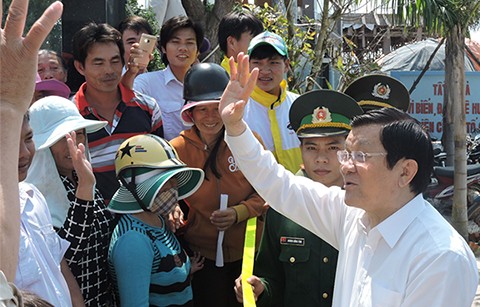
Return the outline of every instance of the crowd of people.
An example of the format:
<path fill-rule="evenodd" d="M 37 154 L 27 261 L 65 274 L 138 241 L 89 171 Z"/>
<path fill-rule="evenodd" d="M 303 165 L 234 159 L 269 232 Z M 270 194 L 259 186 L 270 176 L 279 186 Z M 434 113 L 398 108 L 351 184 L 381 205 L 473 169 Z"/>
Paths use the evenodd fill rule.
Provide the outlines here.
<path fill-rule="evenodd" d="M 166 69 L 148 72 L 140 58 L 152 58 L 138 44 L 143 33 L 156 35 L 145 19 L 131 15 L 117 26 L 89 22 L 73 36 L 73 66 L 86 80 L 77 90 L 66 85 L 68 73 L 63 57 L 53 50 L 40 50 L 40 46 L 62 13 L 61 2 L 51 4 L 23 38 L 28 0 L 13 0 L 0 34 L 0 209 L 0 306 L 190 306 L 221 307 L 242 306 L 252 291 L 257 306 L 470 306 L 477 290 L 478 272 L 474 255 L 464 239 L 421 195 L 430 181 L 434 155 L 429 134 L 408 114 L 409 94 L 401 82 L 385 75 L 370 75 L 357 79 L 343 92 L 320 89 L 299 95 L 289 91 L 285 77 L 290 66 L 289 51 L 282 36 L 265 30 L 261 22 L 249 12 L 231 12 L 222 18 L 218 31 L 219 46 L 225 56 L 221 63 L 199 63 L 199 55 L 207 41 L 201 27 L 184 13 L 163 20 L 158 45 Z M 247 220 L 256 218 L 256 252 L 252 276 L 241 276 Z"/>

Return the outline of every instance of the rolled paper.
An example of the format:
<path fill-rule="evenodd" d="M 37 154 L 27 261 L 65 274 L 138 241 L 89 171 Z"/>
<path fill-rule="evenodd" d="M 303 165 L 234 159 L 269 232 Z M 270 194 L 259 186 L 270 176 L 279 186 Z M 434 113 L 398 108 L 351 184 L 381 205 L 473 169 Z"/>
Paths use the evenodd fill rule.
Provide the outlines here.
<path fill-rule="evenodd" d="M 217 267 L 222 267 L 224 266 L 223 253 L 223 248 L 222 248 L 224 236 L 224 231 L 219 231 L 219 233 L 217 241 L 216 264 Z M 226 194 L 221 194 L 220 197 L 220 210 L 225 210 L 227 209 L 228 201 L 228 195 Z"/>

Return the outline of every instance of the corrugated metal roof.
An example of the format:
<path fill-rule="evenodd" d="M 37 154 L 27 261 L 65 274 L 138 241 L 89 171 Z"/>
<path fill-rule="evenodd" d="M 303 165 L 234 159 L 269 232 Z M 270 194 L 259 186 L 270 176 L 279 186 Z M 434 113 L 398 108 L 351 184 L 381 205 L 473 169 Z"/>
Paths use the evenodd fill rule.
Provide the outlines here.
<path fill-rule="evenodd" d="M 355 30 L 363 26 L 367 27 L 368 29 L 372 30 L 374 26 L 385 27 L 390 27 L 393 23 L 393 18 L 391 14 L 379 14 L 375 12 L 371 12 L 367 13 L 352 13 L 344 15 L 342 18 L 343 27 L 344 29 L 352 26 Z"/>

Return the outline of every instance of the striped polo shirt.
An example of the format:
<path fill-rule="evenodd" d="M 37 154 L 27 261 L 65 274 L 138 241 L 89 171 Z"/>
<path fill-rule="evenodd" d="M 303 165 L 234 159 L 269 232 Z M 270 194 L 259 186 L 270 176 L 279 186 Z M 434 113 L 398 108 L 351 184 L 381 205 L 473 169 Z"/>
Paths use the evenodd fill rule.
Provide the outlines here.
<path fill-rule="evenodd" d="M 150 97 L 128 89 L 121 84 L 119 84 L 122 100 L 117 107 L 114 116 L 113 121 L 108 123 L 105 127 L 93 133 L 88 134 L 89 149 L 90 153 L 92 167 L 96 178 L 96 187 L 100 190 L 107 204 L 119 186 L 115 173 L 114 161 L 116 152 L 121 143 L 134 135 L 151 133 L 162 137 L 163 135 L 161 112 L 159 107 L 154 99 Z M 96 110 L 88 104 L 85 95 L 86 84 L 84 82 L 75 96 L 74 100 L 82 116 L 87 119 L 94 120 L 106 120 L 98 114 Z"/>

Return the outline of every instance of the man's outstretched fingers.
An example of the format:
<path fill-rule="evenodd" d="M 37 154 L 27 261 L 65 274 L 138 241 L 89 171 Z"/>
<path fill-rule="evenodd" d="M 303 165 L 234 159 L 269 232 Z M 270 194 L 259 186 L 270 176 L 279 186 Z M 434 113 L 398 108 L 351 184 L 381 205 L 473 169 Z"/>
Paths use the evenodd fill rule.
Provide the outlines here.
<path fill-rule="evenodd" d="M 31 28 L 26 37 L 24 41 L 24 44 L 27 50 L 33 50 L 35 51 L 40 48 L 41 45 L 48 35 L 62 14 L 63 9 L 63 5 L 60 1 L 56 1 L 49 6 L 38 20 L 34 24 Z"/>
<path fill-rule="evenodd" d="M 28 0 L 13 0 L 11 3 L 6 20 L 4 30 L 5 39 L 7 40 L 15 39 L 22 36 L 25 24 L 28 7 Z"/>

